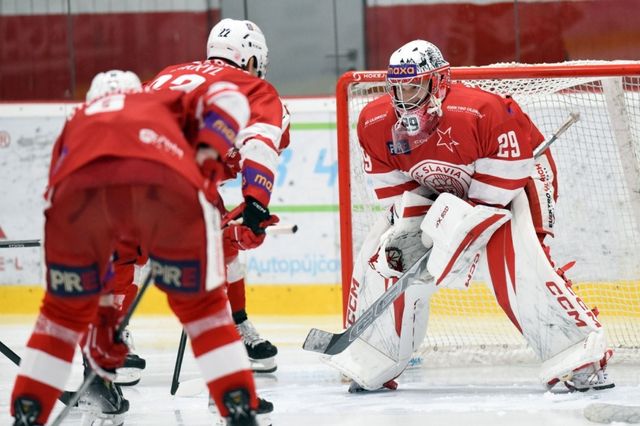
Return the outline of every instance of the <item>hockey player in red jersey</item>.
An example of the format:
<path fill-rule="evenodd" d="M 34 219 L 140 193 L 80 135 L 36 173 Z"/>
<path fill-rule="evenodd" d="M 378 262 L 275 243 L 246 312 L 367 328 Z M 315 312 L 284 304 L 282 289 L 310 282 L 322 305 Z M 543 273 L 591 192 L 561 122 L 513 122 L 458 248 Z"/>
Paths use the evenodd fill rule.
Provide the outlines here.
<path fill-rule="evenodd" d="M 218 81 L 208 86 L 198 98 L 188 97 L 182 92 L 131 91 L 106 95 L 83 105 L 66 124 L 53 149 L 47 195 L 50 204 L 45 212 L 45 253 L 47 289 L 34 330 L 28 343 L 13 390 L 11 407 L 16 425 L 41 425 L 45 423 L 68 378 L 75 347 L 86 332 L 84 353 L 101 378 L 96 383 L 109 391 L 100 395 L 101 412 L 112 419 L 128 411 L 128 403 L 111 383 L 114 370 L 122 364 L 129 349 L 113 333 L 123 315 L 114 302 L 113 292 L 104 285 L 110 282 L 114 251 L 121 247 L 140 247 L 141 253 L 149 258 L 151 279 L 167 295 L 169 304 L 190 337 L 196 361 L 220 412 L 231 425 L 255 424 L 256 410 L 271 411 L 273 405 L 257 398 L 249 361 L 228 309 L 219 214 L 205 198 L 204 192 L 213 193 L 222 172 L 221 158 L 232 148 L 237 134 L 249 120 L 249 103 L 235 84 Z"/>
<path fill-rule="evenodd" d="M 157 90 L 177 90 L 186 92 L 193 97 L 199 96 L 206 88 L 206 84 L 221 80 L 233 82 L 248 99 L 251 111 L 251 115 L 246 128 L 239 133 L 236 147 L 226 158 L 225 179 L 235 178 L 238 173 L 242 175 L 242 194 L 245 200 L 241 226 L 236 224 L 226 227 L 224 231 L 225 251 L 227 262 L 228 295 L 234 319 L 256 372 L 274 372 L 277 367 L 275 361 L 276 347 L 261 337 L 247 316 L 245 300 L 244 266 L 238 258 L 238 250 L 256 249 L 263 241 L 265 236 L 264 229 L 257 224 L 270 216 L 268 209 L 280 153 L 289 145 L 289 115 L 274 87 L 265 80 L 268 62 L 268 51 L 264 35 L 255 23 L 245 20 L 223 19 L 211 29 L 207 43 L 207 60 L 167 66 L 147 86 Z M 224 215 L 224 204 L 221 198 L 218 203 Z"/>
<path fill-rule="evenodd" d="M 604 332 L 595 315 L 574 292 L 562 269 L 556 270 L 542 241 L 546 235 L 552 235 L 556 194 L 556 168 L 550 151 L 535 159 L 532 151 L 543 142 L 543 136 L 514 100 L 450 81 L 450 67 L 436 46 L 424 40 L 415 40 L 403 46 L 391 55 L 387 76 L 387 93 L 365 106 L 358 120 L 358 138 L 363 151 L 364 167 L 377 197 L 391 207 L 369 233 L 360 250 L 353 272 L 352 291 L 358 294 L 357 300 L 375 300 L 390 284 L 429 250 L 427 286 L 410 286 L 392 310 L 363 336 L 344 352 L 327 361 L 354 380 L 353 390 L 396 386 L 393 381 L 404 369 L 426 334 L 430 295 L 441 287 L 466 289 L 479 265 L 485 265 L 498 302 L 513 324 L 523 335 L 542 362 L 540 380 L 550 387 L 562 380 L 570 388 L 579 390 L 608 388 L 614 386 L 604 369 L 612 352 L 607 347 Z M 360 315 L 368 306 L 361 302 L 351 317 Z M 550 327 L 538 320 L 545 311 L 544 321 L 554 325 Z M 374 354 L 370 347 L 381 348 Z"/>

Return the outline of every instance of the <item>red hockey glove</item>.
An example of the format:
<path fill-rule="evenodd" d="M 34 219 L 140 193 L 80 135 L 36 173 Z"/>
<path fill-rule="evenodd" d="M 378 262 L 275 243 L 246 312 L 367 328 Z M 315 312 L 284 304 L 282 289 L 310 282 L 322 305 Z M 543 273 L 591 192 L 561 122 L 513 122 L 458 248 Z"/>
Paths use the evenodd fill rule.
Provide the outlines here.
<path fill-rule="evenodd" d="M 84 352 L 92 368 L 102 377 L 109 380 L 113 380 L 114 376 L 113 371 L 124 364 L 125 358 L 129 351 L 128 347 L 120 339 L 116 339 L 116 330 L 121 318 L 121 312 L 112 306 L 100 306 L 96 317 L 87 330 L 84 348 Z"/>
<path fill-rule="evenodd" d="M 238 250 L 244 250 L 256 248 L 262 244 L 266 235 L 263 230 L 262 234 L 256 235 L 249 227 L 242 225 L 229 225 L 223 229 L 223 243 L 225 256 L 228 253 L 232 253 Z"/>

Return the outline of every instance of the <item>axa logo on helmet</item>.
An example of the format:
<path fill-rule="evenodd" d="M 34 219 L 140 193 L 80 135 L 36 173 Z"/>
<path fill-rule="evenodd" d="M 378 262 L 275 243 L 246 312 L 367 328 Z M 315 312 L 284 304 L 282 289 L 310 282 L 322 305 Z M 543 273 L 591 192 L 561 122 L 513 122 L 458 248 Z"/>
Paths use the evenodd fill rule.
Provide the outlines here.
<path fill-rule="evenodd" d="M 405 63 L 407 64 L 390 65 L 388 66 L 387 75 L 388 78 L 394 78 L 415 77 L 417 74 L 417 65 L 414 63 Z"/>

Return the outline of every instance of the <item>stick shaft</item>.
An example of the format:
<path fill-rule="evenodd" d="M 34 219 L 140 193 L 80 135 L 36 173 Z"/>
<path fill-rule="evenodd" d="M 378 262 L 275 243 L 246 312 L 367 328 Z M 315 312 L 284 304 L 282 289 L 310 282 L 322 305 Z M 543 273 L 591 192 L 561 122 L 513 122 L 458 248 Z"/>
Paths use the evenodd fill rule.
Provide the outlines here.
<path fill-rule="evenodd" d="M 572 112 L 569 117 L 556 131 L 549 140 L 544 142 L 537 147 L 534 151 L 534 158 L 537 158 L 543 154 L 559 137 L 575 123 L 580 120 L 580 114 L 576 112 Z"/>

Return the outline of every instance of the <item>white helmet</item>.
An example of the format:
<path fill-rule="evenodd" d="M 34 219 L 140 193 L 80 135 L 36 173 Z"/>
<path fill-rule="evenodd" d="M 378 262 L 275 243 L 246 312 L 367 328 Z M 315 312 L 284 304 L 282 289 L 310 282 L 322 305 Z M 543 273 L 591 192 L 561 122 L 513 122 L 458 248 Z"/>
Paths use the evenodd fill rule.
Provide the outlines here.
<path fill-rule="evenodd" d="M 86 102 L 90 102 L 99 97 L 109 94 L 130 91 L 137 91 L 142 89 L 142 85 L 140 80 L 136 74 L 130 71 L 112 70 L 98 73 L 93 79 L 86 95 Z"/>
<path fill-rule="evenodd" d="M 445 97 L 450 84 L 450 65 L 444 59 L 439 49 L 431 43 L 423 40 L 414 40 L 402 46 L 391 55 L 387 75 L 387 90 L 393 99 L 396 110 L 400 114 L 413 110 L 426 103 L 430 114 L 442 115 L 441 104 Z"/>
<path fill-rule="evenodd" d="M 207 58 L 222 58 L 230 61 L 241 68 L 246 68 L 251 57 L 256 57 L 256 66 L 259 77 L 264 78 L 266 74 L 268 62 L 268 50 L 264 35 L 258 26 L 253 22 L 246 20 L 236 20 L 227 18 L 220 21 L 211 29 L 207 43 Z"/>

